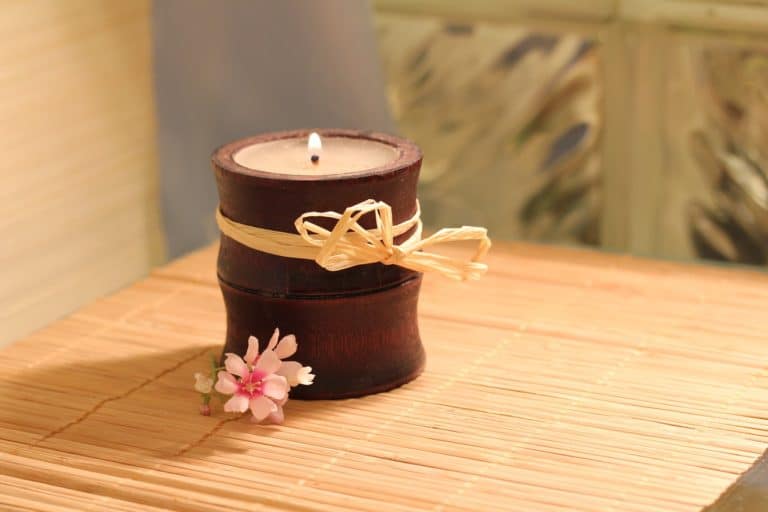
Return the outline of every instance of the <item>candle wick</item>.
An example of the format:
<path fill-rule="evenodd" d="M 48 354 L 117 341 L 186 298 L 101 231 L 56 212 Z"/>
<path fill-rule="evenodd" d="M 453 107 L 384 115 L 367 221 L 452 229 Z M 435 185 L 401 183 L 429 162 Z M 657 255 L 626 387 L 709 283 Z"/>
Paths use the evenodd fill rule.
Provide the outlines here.
<path fill-rule="evenodd" d="M 311 161 L 315 164 L 317 164 L 319 161 L 319 155 L 315 154 L 311 155 Z"/>

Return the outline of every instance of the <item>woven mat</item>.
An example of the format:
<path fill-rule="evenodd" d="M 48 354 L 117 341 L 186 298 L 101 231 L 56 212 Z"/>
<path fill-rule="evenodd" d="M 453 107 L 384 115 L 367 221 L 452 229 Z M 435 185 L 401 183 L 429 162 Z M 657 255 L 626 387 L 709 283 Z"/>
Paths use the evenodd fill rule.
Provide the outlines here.
<path fill-rule="evenodd" d="M 735 482 L 728 489 L 712 506 L 706 508 L 703 512 L 760 512 L 768 510 L 768 451 L 762 455 L 758 461 Z"/>
<path fill-rule="evenodd" d="M 285 426 L 255 426 L 246 420 L 230 420 L 220 412 L 211 417 L 198 416 L 191 374 L 206 367 L 208 354 L 217 351 L 223 338 L 224 314 L 214 275 L 215 248 L 206 249 L 160 270 L 151 277 L 95 303 L 0 352 L 0 510 L 230 510 L 234 509 L 355 510 L 633 510 L 695 511 L 712 502 L 763 452 L 768 441 L 768 276 L 752 272 L 646 262 L 623 257 L 520 245 L 493 250 L 490 276 L 477 283 L 459 284 L 430 276 L 425 282 L 420 309 L 422 336 L 428 352 L 428 369 L 421 378 L 395 391 L 359 399 L 327 402 L 289 402 Z"/>

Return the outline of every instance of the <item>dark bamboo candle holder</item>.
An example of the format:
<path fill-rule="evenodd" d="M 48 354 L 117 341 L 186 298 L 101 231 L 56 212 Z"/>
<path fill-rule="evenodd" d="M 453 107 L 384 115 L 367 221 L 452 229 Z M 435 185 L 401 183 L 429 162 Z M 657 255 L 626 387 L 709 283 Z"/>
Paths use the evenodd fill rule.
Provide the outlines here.
<path fill-rule="evenodd" d="M 217 269 L 227 313 L 227 331 L 224 352 L 245 353 L 249 335 L 255 335 L 265 344 L 275 327 L 297 336 L 299 347 L 295 359 L 312 367 L 316 377 L 313 385 L 296 387 L 292 392 L 293 398 L 328 399 L 360 396 L 391 389 L 415 378 L 423 369 L 425 357 L 417 326 L 417 305 L 421 274 L 395 265 L 368 264 L 334 272 L 326 270 L 313 261 L 277 256 L 251 249 L 222 234 Z M 322 137 L 365 138 L 395 147 L 398 155 L 388 165 L 352 173 L 313 176 L 281 174 L 250 169 L 239 165 L 233 157 L 238 151 L 252 144 L 283 138 L 308 137 L 309 131 L 282 132 L 248 138 L 225 145 L 215 151 L 212 159 L 223 215 L 239 223 L 295 234 L 294 220 L 307 211 L 342 211 L 369 198 L 391 205 L 395 224 L 405 222 L 417 212 L 416 189 L 422 157 L 419 148 L 409 141 L 385 134 L 342 130 L 318 131 Z M 361 218 L 361 225 L 368 230 L 376 225 L 373 216 Z M 413 233 L 407 232 L 394 241 L 401 242 Z"/>

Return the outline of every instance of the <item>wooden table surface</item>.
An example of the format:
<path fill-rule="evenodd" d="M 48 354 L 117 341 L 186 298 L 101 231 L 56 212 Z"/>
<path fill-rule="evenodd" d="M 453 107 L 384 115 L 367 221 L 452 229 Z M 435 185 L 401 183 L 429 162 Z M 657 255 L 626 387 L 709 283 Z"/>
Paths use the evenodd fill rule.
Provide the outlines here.
<path fill-rule="evenodd" d="M 756 272 L 654 262 L 591 252 L 511 244 L 493 249 L 489 276 L 477 283 L 455 283 L 436 276 L 426 277 L 420 305 L 420 325 L 428 356 L 427 370 L 419 379 L 395 391 L 361 399 L 327 402 L 289 401 L 284 426 L 257 426 L 244 419 L 232 420 L 217 409 L 212 417 L 200 417 L 192 377 L 221 346 L 226 322 L 215 278 L 215 246 L 192 254 L 0 351 L 0 509 L 5 510 L 390 510 L 549 510 L 694 511 L 714 501 L 764 450 L 768 441 L 768 276 Z"/>

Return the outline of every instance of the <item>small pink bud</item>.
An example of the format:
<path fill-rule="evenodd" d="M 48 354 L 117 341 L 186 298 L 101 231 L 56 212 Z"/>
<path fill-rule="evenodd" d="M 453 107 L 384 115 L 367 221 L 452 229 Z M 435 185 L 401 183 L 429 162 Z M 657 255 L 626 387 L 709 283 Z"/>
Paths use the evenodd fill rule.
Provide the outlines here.
<path fill-rule="evenodd" d="M 201 415 L 206 416 L 210 416 L 211 414 L 211 408 L 209 404 L 201 404 L 199 410 Z"/>

